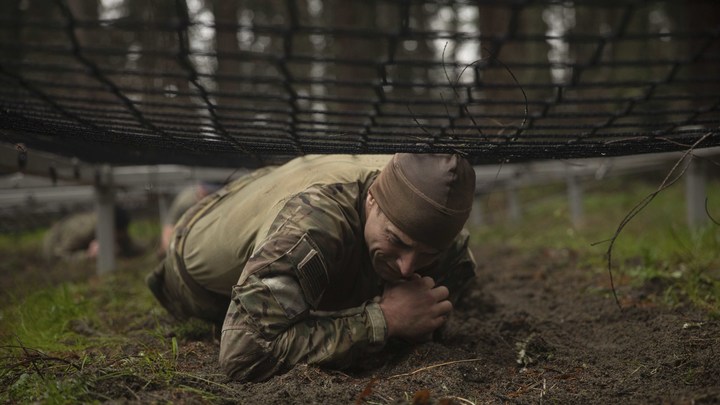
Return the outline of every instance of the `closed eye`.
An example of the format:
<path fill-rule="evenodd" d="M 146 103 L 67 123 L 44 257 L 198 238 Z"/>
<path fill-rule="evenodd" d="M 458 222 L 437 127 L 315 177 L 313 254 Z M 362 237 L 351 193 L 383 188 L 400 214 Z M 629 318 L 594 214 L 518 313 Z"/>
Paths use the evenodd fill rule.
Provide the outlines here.
<path fill-rule="evenodd" d="M 402 241 L 402 240 L 395 235 L 391 233 L 388 236 L 390 243 L 401 248 L 406 249 L 407 249 L 411 248 L 411 246 Z"/>

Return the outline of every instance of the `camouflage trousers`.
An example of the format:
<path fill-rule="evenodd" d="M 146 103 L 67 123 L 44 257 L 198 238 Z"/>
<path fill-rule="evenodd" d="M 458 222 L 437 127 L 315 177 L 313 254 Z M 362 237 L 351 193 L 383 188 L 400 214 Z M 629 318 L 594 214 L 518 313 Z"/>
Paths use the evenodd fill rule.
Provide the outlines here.
<path fill-rule="evenodd" d="M 230 298 L 206 290 L 194 282 L 188 282 L 188 273 L 184 278 L 182 268 L 178 266 L 178 259 L 177 254 L 168 254 L 153 272 L 154 282 L 158 284 L 155 288 L 157 289 L 156 297 L 165 309 L 178 320 L 185 320 L 191 318 L 196 318 L 221 326 L 229 306 Z"/>

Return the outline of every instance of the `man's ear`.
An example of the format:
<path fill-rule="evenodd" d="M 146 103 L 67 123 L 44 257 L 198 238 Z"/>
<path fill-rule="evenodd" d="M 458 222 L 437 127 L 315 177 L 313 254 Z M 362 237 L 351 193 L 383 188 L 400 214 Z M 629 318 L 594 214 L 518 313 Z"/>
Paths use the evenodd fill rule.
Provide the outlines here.
<path fill-rule="evenodd" d="M 365 205 L 365 209 L 367 217 L 369 217 L 378 207 L 376 201 L 370 192 L 368 192 L 366 198 Z"/>

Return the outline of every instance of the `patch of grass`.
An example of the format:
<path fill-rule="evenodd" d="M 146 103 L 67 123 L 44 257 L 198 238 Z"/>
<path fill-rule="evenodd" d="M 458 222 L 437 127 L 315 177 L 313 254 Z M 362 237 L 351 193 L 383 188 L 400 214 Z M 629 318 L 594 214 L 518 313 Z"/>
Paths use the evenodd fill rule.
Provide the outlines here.
<path fill-rule="evenodd" d="M 178 359 L 195 353 L 187 353 L 188 341 L 212 339 L 211 328 L 194 322 L 172 323 L 144 284 L 144 277 L 158 262 L 151 250 L 144 255 L 130 259 L 118 259 L 116 272 L 99 276 L 91 272 L 76 280 L 50 285 L 40 284 L 33 278 L 18 278 L 17 292 L 0 305 L 0 403 L 81 403 L 123 399 L 139 402 L 156 402 L 173 398 L 183 402 L 205 402 L 212 398 L 228 398 L 232 389 L 208 384 L 202 372 L 189 379 L 186 372 L 178 369 Z M 28 253 L 17 252 L 13 243 L 0 241 L 0 256 L 13 256 L 17 266 L 26 266 L 34 273 L 61 277 L 63 272 L 76 272 L 78 268 L 93 268 L 93 263 L 58 263 L 51 266 L 31 260 L 40 245 L 42 233 L 19 237 L 28 247 Z M 150 224 L 139 230 L 138 237 L 156 241 L 159 226 Z M 13 267 L 12 272 L 19 273 L 25 267 Z"/>
<path fill-rule="evenodd" d="M 23 373 L 8 387 L 7 394 L 7 402 L 20 403 L 40 402 L 48 404 L 61 404 L 76 403 L 90 400 L 89 393 L 90 384 L 78 378 L 59 378 L 53 375 L 42 378 L 40 374 L 34 373 Z"/>
<path fill-rule="evenodd" d="M 490 224 L 473 228 L 473 241 L 478 246 L 509 246 L 522 250 L 564 249 L 576 252 L 579 259 L 578 266 L 595 274 L 607 273 L 607 252 L 610 238 L 614 236 L 625 216 L 644 198 L 656 190 L 661 180 L 633 177 L 625 177 L 599 182 L 584 183 L 584 221 L 576 227 L 571 223 L 566 191 L 562 186 L 532 187 L 518 191 L 522 207 L 522 220 L 515 222 L 509 221 L 506 206 L 508 197 L 500 191 L 484 197 L 485 216 Z M 661 193 L 623 227 L 612 247 L 613 274 L 631 285 L 640 286 L 648 282 L 658 282 L 665 287 L 657 299 L 669 305 L 689 302 L 705 310 L 712 316 L 720 316 L 720 227 L 710 221 L 703 228 L 691 229 L 686 225 L 685 191 L 681 181 Z M 720 200 L 720 180 L 714 179 L 706 186 L 710 211 Z"/>
<path fill-rule="evenodd" d="M 3 312 L 2 323 L 4 331 L 12 331 L 12 338 L 19 341 L 24 345 L 41 350 L 61 350 L 71 346 L 75 347 L 85 345 L 83 337 L 73 332 L 71 328 L 74 322 L 92 323 L 94 318 L 93 309 L 88 304 L 84 297 L 84 286 L 64 283 L 56 288 L 41 290 L 27 297 L 17 305 Z"/>
<path fill-rule="evenodd" d="M 5 370 L 0 376 L 0 381 L 7 384 L 7 390 L 0 393 L 0 398 L 3 402 L 24 403 L 34 402 L 51 403 L 73 403 L 113 399 L 124 397 L 138 399 L 139 392 L 172 387 L 176 379 L 177 345 L 174 343 L 175 350 L 167 350 L 156 343 L 146 346 L 138 352 L 130 355 L 118 354 L 108 354 L 88 351 L 67 350 L 60 354 L 51 355 L 35 349 L 22 348 L 13 356 L 15 363 L 6 365 Z"/>
<path fill-rule="evenodd" d="M 148 246 L 159 243 L 159 236 L 161 231 L 161 227 L 157 220 L 141 219 L 131 221 L 128 229 L 128 233 L 132 239 L 145 246 Z"/>
<path fill-rule="evenodd" d="M 0 261 L 0 275 L 14 274 L 18 273 L 18 269 L 23 269 L 35 266 L 42 262 L 39 252 L 41 252 L 44 230 L 24 233 L 0 234 L 0 254 L 2 258 Z M 7 294 L 12 293 L 12 290 L 8 289 L 2 293 Z"/>
<path fill-rule="evenodd" d="M 34 231 L 29 232 L 6 234 L 0 233 L 0 251 L 7 251 L 18 250 L 25 251 L 38 249 L 42 242 L 42 239 L 45 233 L 45 229 L 39 229 Z"/>
<path fill-rule="evenodd" d="M 213 327 L 206 322 L 195 319 L 192 319 L 178 324 L 174 330 L 177 336 L 182 339 L 193 340 L 203 340 L 212 338 L 213 332 Z"/>

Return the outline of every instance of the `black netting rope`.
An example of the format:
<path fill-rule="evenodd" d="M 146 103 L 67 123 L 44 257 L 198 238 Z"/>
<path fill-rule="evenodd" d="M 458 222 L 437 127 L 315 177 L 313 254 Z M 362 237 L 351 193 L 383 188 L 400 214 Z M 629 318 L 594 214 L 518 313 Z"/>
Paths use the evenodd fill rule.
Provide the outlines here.
<path fill-rule="evenodd" d="M 0 41 L 0 124 L 4 141 L 22 141 L 52 151 L 75 154 L 88 161 L 256 165 L 309 153 L 366 153 L 454 151 L 464 153 L 477 162 L 602 156 L 688 148 L 705 135 L 699 147 L 719 145 L 720 117 L 720 12 L 713 1 L 581 1 L 565 5 L 552 1 L 334 1 L 296 2 L 291 0 L 249 1 L 230 10 L 242 18 L 229 18 L 203 2 L 205 8 L 191 10 L 185 0 L 175 0 L 170 7 L 159 4 L 129 5 L 116 17 L 101 16 L 101 4 L 80 5 L 58 0 L 54 9 L 33 7 L 4 15 L 22 15 L 19 21 L 3 25 Z M 229 45 L 216 40 L 221 33 L 234 35 L 238 40 Z M 197 32 L 213 33 L 215 41 L 196 39 Z M 461 48 L 469 44 L 475 46 L 474 56 Z M 561 49 L 562 56 L 547 56 Z"/>

